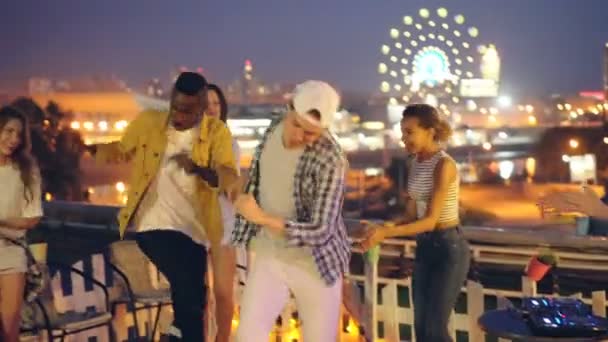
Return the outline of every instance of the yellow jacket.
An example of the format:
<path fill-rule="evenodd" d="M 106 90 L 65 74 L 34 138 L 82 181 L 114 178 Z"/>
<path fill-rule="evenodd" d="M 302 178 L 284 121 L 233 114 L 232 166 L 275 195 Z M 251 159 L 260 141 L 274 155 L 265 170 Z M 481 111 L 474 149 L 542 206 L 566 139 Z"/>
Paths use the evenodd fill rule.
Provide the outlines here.
<path fill-rule="evenodd" d="M 121 209 L 118 217 L 120 236 L 122 238 L 150 184 L 157 174 L 167 143 L 166 131 L 169 117 L 168 113 L 155 111 L 144 111 L 133 121 L 129 125 L 120 141 L 107 144 L 98 145 L 96 155 L 97 162 L 103 163 L 132 162 L 132 170 L 126 206 Z M 202 167 L 211 167 L 218 173 L 219 187 L 215 188 L 200 178 L 197 179 L 198 206 L 196 208 L 197 216 L 205 230 L 206 236 L 213 245 L 219 245 L 223 232 L 221 213 L 218 198 L 219 193 L 238 180 L 236 168 L 232 150 L 232 138 L 230 132 L 223 122 L 216 118 L 204 115 L 201 121 L 199 139 L 194 144 L 191 159 L 198 165 Z"/>

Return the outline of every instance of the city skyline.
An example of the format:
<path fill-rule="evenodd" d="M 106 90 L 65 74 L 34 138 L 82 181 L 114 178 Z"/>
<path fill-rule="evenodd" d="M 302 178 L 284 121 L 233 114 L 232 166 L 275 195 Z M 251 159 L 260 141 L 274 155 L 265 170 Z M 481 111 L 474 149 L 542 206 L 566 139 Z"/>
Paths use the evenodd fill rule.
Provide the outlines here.
<path fill-rule="evenodd" d="M 480 29 L 479 42 L 496 44 L 502 60 L 502 92 L 525 95 L 602 89 L 602 52 L 608 37 L 608 24 L 601 15 L 608 10 L 608 3 L 600 0 L 588 0 L 583 7 L 570 0 L 511 1 L 507 5 L 497 0 L 477 1 L 386 1 L 373 5 L 360 1 L 338 1 L 330 3 L 315 0 L 289 6 L 277 1 L 267 1 L 256 6 L 240 1 L 209 3 L 194 0 L 184 1 L 178 6 L 159 1 L 107 1 L 100 3 L 86 3 L 70 0 L 50 3 L 25 0 L 8 4 L 8 13 L 14 13 L 0 24 L 0 35 L 8 52 L 1 57 L 0 70 L 3 88 L 24 81 L 29 77 L 69 78 L 92 74 L 115 74 L 127 80 L 130 86 L 138 86 L 156 76 L 168 82 L 170 68 L 182 65 L 192 68 L 203 67 L 210 80 L 226 84 L 238 77 L 245 59 L 252 59 L 259 75 L 269 82 L 291 83 L 310 78 L 326 79 L 345 91 L 377 92 L 380 81 L 376 68 L 381 59 L 380 47 L 387 38 L 391 27 L 400 25 L 404 15 L 416 15 L 418 9 L 445 7 L 453 14 L 464 14 L 469 24 Z"/>

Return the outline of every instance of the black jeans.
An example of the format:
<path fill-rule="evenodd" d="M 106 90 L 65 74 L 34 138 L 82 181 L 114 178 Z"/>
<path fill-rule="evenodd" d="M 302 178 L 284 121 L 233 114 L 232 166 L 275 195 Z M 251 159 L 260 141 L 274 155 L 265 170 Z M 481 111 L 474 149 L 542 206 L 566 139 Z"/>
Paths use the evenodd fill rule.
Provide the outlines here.
<path fill-rule="evenodd" d="M 181 341 L 192 342 L 199 342 L 204 341 L 204 329 L 203 320 L 207 294 L 205 282 L 205 276 L 207 269 L 207 251 L 204 247 L 196 243 L 188 236 L 180 232 L 168 230 L 154 230 L 135 234 L 139 246 L 152 262 L 165 276 L 170 283 L 174 314 L 174 325 L 181 331 L 182 337 Z"/>
<path fill-rule="evenodd" d="M 470 260 L 470 254 L 468 242 L 464 239 L 460 227 L 441 230 L 436 230 L 418 235 L 414 269 L 412 279 L 415 329 L 416 340 L 422 342 L 445 342 L 452 341 L 447 327 L 449 318 L 459 296 L 461 287 L 467 276 Z"/>

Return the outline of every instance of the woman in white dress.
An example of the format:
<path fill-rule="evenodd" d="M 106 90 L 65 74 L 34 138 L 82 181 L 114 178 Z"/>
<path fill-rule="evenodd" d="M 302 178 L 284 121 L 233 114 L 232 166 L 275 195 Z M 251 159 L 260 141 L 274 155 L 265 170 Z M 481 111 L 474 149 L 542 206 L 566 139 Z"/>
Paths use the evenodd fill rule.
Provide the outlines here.
<path fill-rule="evenodd" d="M 222 212 L 224 235 L 220 246 L 211 246 L 211 254 L 212 270 L 214 282 L 214 294 L 216 302 L 216 312 L 215 314 L 218 330 L 216 342 L 229 342 L 232 324 L 232 319 L 234 311 L 234 280 L 236 271 L 237 253 L 240 254 L 230 243 L 230 238 L 234 225 L 235 212 L 232 204 L 225 195 L 221 194 L 219 199 Z M 222 91 L 215 83 L 208 86 L 208 101 L 206 115 L 215 116 L 219 118 L 225 123 L 227 122 L 227 103 Z M 239 167 L 240 151 L 237 141 L 233 138 L 232 145 L 237 168 Z"/>
<path fill-rule="evenodd" d="M 41 185 L 39 172 L 30 153 L 30 145 L 29 132 L 26 119 L 18 110 L 12 107 L 2 107 L 0 111 L 0 186 L 2 193 L 0 200 L 0 341 L 9 342 L 15 342 L 19 341 L 20 314 L 23 303 L 27 265 L 26 251 L 21 244 L 25 245 L 24 241 L 26 231 L 36 226 L 42 216 L 41 199 Z"/>

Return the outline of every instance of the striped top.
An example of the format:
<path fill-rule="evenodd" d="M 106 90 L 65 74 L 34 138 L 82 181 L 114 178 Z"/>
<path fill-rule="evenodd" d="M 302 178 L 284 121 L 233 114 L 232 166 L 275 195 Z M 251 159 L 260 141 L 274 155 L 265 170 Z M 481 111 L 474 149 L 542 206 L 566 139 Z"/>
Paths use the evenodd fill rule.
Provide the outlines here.
<path fill-rule="evenodd" d="M 407 188 L 409 196 L 416 201 L 417 218 L 420 219 L 426 216 L 427 208 L 433 192 L 434 184 L 434 173 L 437 163 L 444 158 L 451 158 L 445 151 L 441 150 L 427 160 L 420 161 L 415 156 L 412 160 L 409 172 Z M 459 175 L 449 186 L 447 196 L 440 212 L 438 223 L 451 222 L 458 220 L 459 216 Z"/>

